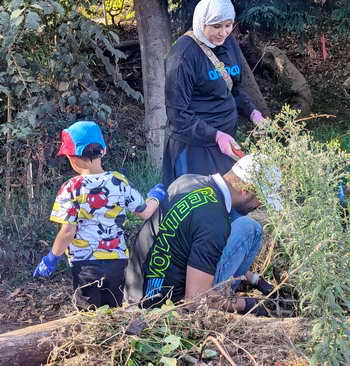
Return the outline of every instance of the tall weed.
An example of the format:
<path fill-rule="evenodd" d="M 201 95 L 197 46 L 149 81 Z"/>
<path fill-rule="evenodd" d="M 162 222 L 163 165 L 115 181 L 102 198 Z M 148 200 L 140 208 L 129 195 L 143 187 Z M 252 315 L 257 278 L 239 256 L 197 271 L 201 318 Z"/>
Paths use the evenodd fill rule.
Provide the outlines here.
<path fill-rule="evenodd" d="M 267 156 L 266 164 L 279 164 L 283 174 L 280 194 L 283 199 L 283 212 L 270 212 L 276 238 L 280 243 L 289 263 L 290 271 L 294 271 L 289 281 L 297 290 L 300 296 L 300 308 L 302 314 L 313 319 L 312 340 L 312 364 L 341 365 L 350 364 L 350 334 L 348 318 L 350 313 L 350 246 L 349 223 L 343 220 L 337 196 L 338 181 L 346 174 L 349 167 L 350 154 L 342 151 L 337 143 L 326 144 L 315 141 L 303 124 L 295 122 L 297 113 L 286 106 L 271 124 L 266 135 L 250 146 L 252 150 L 258 151 Z M 264 200 L 261 190 L 257 187 L 259 196 Z"/>

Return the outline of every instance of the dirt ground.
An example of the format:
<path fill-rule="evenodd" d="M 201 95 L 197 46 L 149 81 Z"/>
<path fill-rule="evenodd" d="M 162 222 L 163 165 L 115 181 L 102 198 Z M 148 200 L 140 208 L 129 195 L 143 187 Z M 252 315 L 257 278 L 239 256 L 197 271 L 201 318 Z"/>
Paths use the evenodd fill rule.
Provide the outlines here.
<path fill-rule="evenodd" d="M 43 279 L 37 280 L 31 279 L 22 286 L 15 288 L 9 287 L 4 281 L 0 285 L 0 333 L 3 333 L 20 328 L 56 319 L 64 316 L 75 310 L 71 301 L 73 293 L 71 281 L 67 273 L 57 273 L 50 281 Z"/>

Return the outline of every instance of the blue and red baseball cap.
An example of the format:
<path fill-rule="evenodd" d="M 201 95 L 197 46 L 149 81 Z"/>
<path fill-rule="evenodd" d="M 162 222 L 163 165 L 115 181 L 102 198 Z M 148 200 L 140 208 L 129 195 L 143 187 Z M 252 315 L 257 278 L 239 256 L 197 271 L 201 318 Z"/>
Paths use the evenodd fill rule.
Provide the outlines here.
<path fill-rule="evenodd" d="M 91 121 L 78 121 L 72 125 L 68 128 L 63 130 L 61 134 L 61 145 L 59 151 L 57 155 L 62 156 L 62 155 L 75 156 L 82 156 L 83 151 L 88 145 L 93 144 L 100 144 L 103 150 L 107 147 L 103 137 L 102 132 L 100 128 L 95 122 Z"/>

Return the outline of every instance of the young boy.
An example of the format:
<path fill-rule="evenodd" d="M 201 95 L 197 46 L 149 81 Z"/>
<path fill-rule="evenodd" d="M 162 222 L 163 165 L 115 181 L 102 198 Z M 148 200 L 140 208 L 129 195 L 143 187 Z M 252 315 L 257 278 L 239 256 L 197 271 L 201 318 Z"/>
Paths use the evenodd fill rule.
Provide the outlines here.
<path fill-rule="evenodd" d="M 66 251 L 72 271 L 74 289 L 79 288 L 79 295 L 86 299 L 88 303 L 93 304 L 97 307 L 108 305 L 112 307 L 121 306 L 123 299 L 123 292 L 125 280 L 124 272 L 127 265 L 128 251 L 125 243 L 123 225 L 128 210 L 144 220 L 150 217 L 158 207 L 160 201 L 165 198 L 166 193 L 159 183 L 148 192 L 146 202 L 138 191 L 131 186 L 123 175 L 115 171 L 104 171 L 101 164 L 101 158 L 106 152 L 106 145 L 101 130 L 95 122 L 87 121 L 80 121 L 63 130 L 61 139 L 62 143 L 58 155 L 66 155 L 72 167 L 79 175 L 72 178 L 63 184 L 57 195 L 51 215 L 50 220 L 62 225 L 54 241 L 53 246 L 48 255 L 44 256 L 32 275 L 35 276 L 49 277 L 55 270 L 62 254 Z"/>

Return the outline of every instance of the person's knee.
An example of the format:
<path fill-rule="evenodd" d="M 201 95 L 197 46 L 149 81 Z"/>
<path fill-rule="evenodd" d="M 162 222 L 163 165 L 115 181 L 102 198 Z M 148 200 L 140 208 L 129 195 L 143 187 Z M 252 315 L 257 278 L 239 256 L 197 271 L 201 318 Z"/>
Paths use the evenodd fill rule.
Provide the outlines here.
<path fill-rule="evenodd" d="M 253 239 L 253 240 L 260 241 L 262 237 L 263 233 L 263 230 L 261 224 L 255 220 L 247 216 L 242 216 L 234 221 L 233 225 L 236 229 L 237 226 L 241 232 L 246 236 Z"/>

